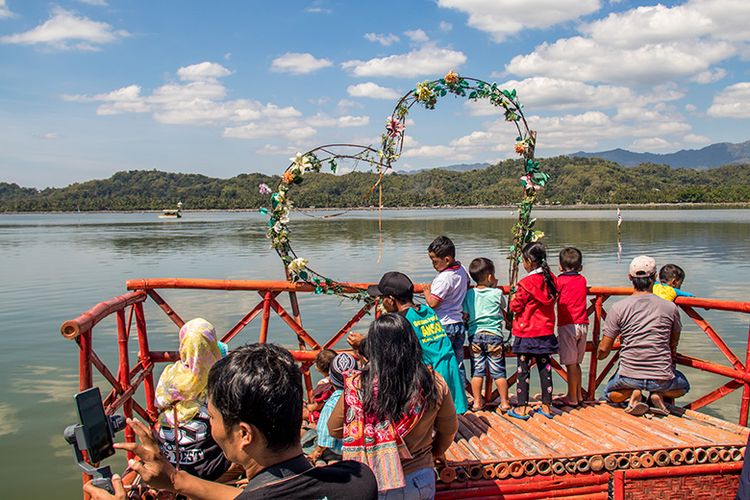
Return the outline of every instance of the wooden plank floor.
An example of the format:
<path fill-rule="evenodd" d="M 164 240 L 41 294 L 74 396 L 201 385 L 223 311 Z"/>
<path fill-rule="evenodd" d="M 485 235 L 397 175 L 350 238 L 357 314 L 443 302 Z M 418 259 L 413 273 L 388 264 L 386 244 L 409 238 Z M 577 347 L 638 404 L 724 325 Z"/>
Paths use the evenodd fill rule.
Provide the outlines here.
<path fill-rule="evenodd" d="M 459 431 L 453 444 L 446 454 L 447 465 L 478 463 L 487 464 L 534 459 L 551 459 L 688 448 L 735 447 L 735 455 L 747 442 L 749 429 L 694 411 L 677 409 L 668 417 L 636 417 L 626 414 L 623 410 L 600 402 L 577 408 L 554 409 L 555 418 L 549 419 L 537 414 L 526 422 L 490 411 L 468 413 L 459 417 Z"/>

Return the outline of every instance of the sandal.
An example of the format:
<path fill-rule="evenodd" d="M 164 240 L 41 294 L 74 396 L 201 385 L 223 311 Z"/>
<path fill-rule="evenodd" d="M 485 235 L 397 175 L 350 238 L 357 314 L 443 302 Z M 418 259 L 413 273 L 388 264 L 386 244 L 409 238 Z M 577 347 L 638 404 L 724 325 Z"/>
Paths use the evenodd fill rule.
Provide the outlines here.
<path fill-rule="evenodd" d="M 558 407 L 563 407 L 567 406 L 575 408 L 579 406 L 580 403 L 571 403 L 566 396 L 562 396 L 554 399 L 553 398 L 552 405 Z"/>
<path fill-rule="evenodd" d="M 642 416 L 649 411 L 649 406 L 644 403 L 639 401 L 639 402 L 632 406 L 630 405 L 627 406 L 624 411 L 629 414 L 633 416 Z"/>
<path fill-rule="evenodd" d="M 649 405 L 650 407 L 649 409 L 650 413 L 656 416 L 669 416 L 670 412 L 666 406 L 664 402 L 663 398 L 657 395 L 650 395 L 649 401 L 653 406 Z"/>
<path fill-rule="evenodd" d="M 515 409 L 510 409 L 507 413 L 508 416 L 525 421 L 530 419 L 531 417 L 529 414 L 523 415 L 516 413 Z"/>
<path fill-rule="evenodd" d="M 540 407 L 535 411 L 539 414 L 549 419 L 553 419 L 554 417 L 553 415 L 544 411 L 543 411 L 541 407 Z"/>

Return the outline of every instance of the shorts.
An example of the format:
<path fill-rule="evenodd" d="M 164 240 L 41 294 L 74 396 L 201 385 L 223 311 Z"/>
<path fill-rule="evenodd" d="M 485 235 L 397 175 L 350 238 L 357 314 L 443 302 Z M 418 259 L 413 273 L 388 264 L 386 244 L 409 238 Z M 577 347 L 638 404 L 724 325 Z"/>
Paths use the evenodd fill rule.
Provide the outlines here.
<path fill-rule="evenodd" d="M 503 338 L 497 335 L 478 332 L 473 338 L 470 345 L 471 353 L 471 359 L 474 377 L 484 377 L 488 366 L 492 380 L 507 378 L 506 366 L 503 342 Z"/>
<path fill-rule="evenodd" d="M 582 364 L 586 350 L 586 343 L 588 328 L 588 324 L 570 324 L 566 325 L 558 325 L 559 354 L 560 364 L 567 365 Z"/>
<path fill-rule="evenodd" d="M 617 372 L 608 382 L 603 393 L 609 400 L 609 394 L 614 391 L 625 390 L 637 390 L 660 393 L 678 390 L 683 390 L 686 394 L 690 389 L 690 385 L 684 374 L 677 370 L 674 370 L 675 374 L 675 378 L 662 380 L 650 379 L 639 379 L 621 376 Z"/>

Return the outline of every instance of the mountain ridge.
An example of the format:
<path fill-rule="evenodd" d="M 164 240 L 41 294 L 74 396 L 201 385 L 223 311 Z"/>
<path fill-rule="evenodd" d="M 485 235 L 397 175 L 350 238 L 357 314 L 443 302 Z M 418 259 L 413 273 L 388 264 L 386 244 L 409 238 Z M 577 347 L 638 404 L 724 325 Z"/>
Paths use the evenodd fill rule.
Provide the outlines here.
<path fill-rule="evenodd" d="M 684 149 L 671 153 L 639 153 L 620 148 L 597 152 L 587 152 L 581 151 L 567 155 L 571 157 L 598 158 L 615 162 L 626 167 L 633 167 L 645 163 L 663 164 L 676 168 L 706 169 L 731 164 L 750 162 L 750 140 L 739 143 L 724 142 L 711 144 L 699 149 Z"/>

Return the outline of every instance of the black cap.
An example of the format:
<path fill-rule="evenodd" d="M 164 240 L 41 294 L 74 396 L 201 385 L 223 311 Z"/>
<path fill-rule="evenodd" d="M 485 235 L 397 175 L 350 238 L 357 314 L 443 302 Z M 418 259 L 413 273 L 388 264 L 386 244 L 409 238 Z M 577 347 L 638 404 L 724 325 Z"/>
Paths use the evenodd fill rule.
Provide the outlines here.
<path fill-rule="evenodd" d="M 405 274 L 398 272 L 388 272 L 383 275 L 378 285 L 372 285 L 368 287 L 368 294 L 373 297 L 382 296 L 391 296 L 399 298 L 413 294 L 414 287 L 412 281 Z"/>

